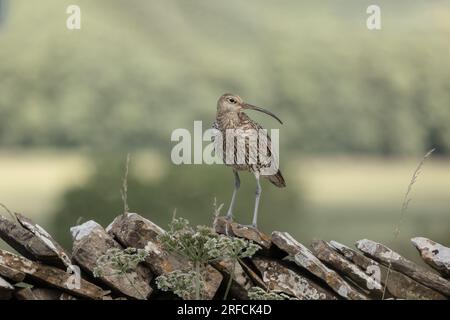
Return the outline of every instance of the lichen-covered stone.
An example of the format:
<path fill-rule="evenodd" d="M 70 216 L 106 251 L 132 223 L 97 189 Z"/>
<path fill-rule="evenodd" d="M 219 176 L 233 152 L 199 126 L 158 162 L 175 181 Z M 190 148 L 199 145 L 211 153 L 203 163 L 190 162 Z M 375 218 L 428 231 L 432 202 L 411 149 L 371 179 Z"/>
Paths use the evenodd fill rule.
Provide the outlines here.
<path fill-rule="evenodd" d="M 249 277 L 257 287 L 259 287 L 265 290 L 269 290 L 268 289 L 266 285 L 259 275 L 249 266 L 250 263 L 253 264 L 253 262 L 247 263 L 243 261 L 240 262 L 242 268 Z M 249 260 L 251 259 L 246 259 Z"/>
<path fill-rule="evenodd" d="M 262 257 L 254 257 L 252 260 L 254 264 L 258 269 L 262 276 L 262 279 L 270 291 L 281 292 L 301 300 L 332 300 L 336 299 L 336 295 L 329 291 L 322 288 L 312 280 L 288 268 L 279 262 L 275 260 Z"/>
<path fill-rule="evenodd" d="M 391 265 L 391 268 L 402 273 L 423 284 L 428 287 L 440 292 L 447 296 L 450 296 L 450 281 L 449 281 L 426 269 L 403 257 L 389 248 L 379 243 L 366 239 L 356 241 L 357 248 L 370 257 L 387 266 Z"/>
<path fill-rule="evenodd" d="M 323 280 L 338 294 L 345 299 L 360 300 L 367 300 L 366 296 L 354 288 L 339 275 L 334 271 L 325 266 L 318 258 L 314 256 L 312 252 L 304 246 L 298 242 L 288 233 L 276 231 L 272 233 L 272 241 L 276 246 L 290 255 L 290 259 L 300 266 Z"/>
<path fill-rule="evenodd" d="M 213 266 L 222 273 L 227 284 L 232 275 L 232 283 L 230 288 L 230 292 L 228 298 L 233 298 L 243 300 L 248 300 L 248 290 L 255 285 L 250 277 L 246 272 L 238 261 L 234 261 L 230 259 L 223 259 L 214 263 L 213 262 Z"/>
<path fill-rule="evenodd" d="M 71 228 L 71 231 L 74 239 L 72 256 L 74 261 L 90 274 L 94 274 L 94 270 L 97 266 L 97 261 L 101 256 L 106 254 L 108 250 L 114 248 L 123 249 L 100 225 L 92 221 L 89 221 L 81 225 Z M 144 270 L 140 270 L 143 266 L 139 266 L 134 270 L 130 270 L 123 274 L 118 274 L 117 271 L 106 266 L 99 278 L 104 283 L 113 290 L 119 293 L 135 299 L 146 299 L 153 291 L 150 285 L 152 278 L 152 274 Z"/>
<path fill-rule="evenodd" d="M 22 226 L 24 228 L 31 232 L 34 235 L 43 242 L 46 247 L 50 250 L 55 253 L 55 254 L 59 261 L 55 262 L 56 265 L 63 266 L 67 268 L 72 268 L 71 258 L 62 247 L 59 243 L 57 243 L 47 231 L 40 226 L 36 224 L 28 218 L 16 212 L 16 217 L 18 221 Z"/>
<path fill-rule="evenodd" d="M 386 282 L 388 270 L 387 267 L 367 257 L 361 253 L 335 241 L 331 241 L 330 243 L 334 249 L 340 253 L 349 260 L 357 265 L 368 275 L 375 278 L 379 278 L 381 283 L 386 290 L 384 294 L 384 299 L 389 299 L 391 296 L 397 299 L 416 300 L 444 300 L 447 298 L 444 295 L 432 289 L 427 287 L 420 283 L 401 273 L 391 269 L 389 272 L 389 280 L 386 287 Z"/>
<path fill-rule="evenodd" d="M 416 247 L 424 261 L 429 265 L 441 273 L 444 277 L 450 277 L 450 248 L 444 246 L 438 243 L 426 238 L 422 237 L 416 237 L 411 239 L 412 244 Z"/>
<path fill-rule="evenodd" d="M 31 260 L 36 261 L 36 260 L 52 264 L 60 262 L 58 255 L 53 251 L 40 239 L 31 232 L 20 225 L 7 219 L 0 215 L 0 238 L 22 255 Z"/>
<path fill-rule="evenodd" d="M 265 249 L 270 249 L 271 244 L 270 237 L 257 229 L 248 226 L 244 226 L 235 222 L 230 221 L 222 217 L 216 217 L 214 223 L 214 227 L 216 232 L 218 233 L 241 238 L 252 241 L 260 246 Z"/>
<path fill-rule="evenodd" d="M 381 298 L 383 294 L 383 289 L 379 279 L 369 276 L 355 264 L 351 262 L 344 257 L 334 251 L 328 243 L 322 240 L 316 240 L 312 242 L 312 248 L 315 255 L 325 263 L 354 281 L 358 285 L 372 296 L 376 298 Z"/>
<path fill-rule="evenodd" d="M 386 291 L 384 295 L 384 299 L 388 299 L 392 296 L 398 299 L 419 300 L 441 300 L 446 299 L 444 295 L 434 290 L 423 285 L 409 277 L 401 273 L 391 269 L 389 273 L 389 278 L 387 282 Z M 384 290 L 386 283 L 388 270 L 385 266 L 342 244 L 335 241 L 331 241 L 331 246 L 339 252 L 350 261 L 356 264 L 370 276 L 375 278 L 379 278 Z"/>
<path fill-rule="evenodd" d="M 25 273 L 21 272 L 11 268 L 7 267 L 3 265 L 0 265 L 0 276 L 2 276 L 7 279 L 10 280 L 15 283 L 22 282 L 25 278 Z"/>
<path fill-rule="evenodd" d="M 166 231 L 152 222 L 135 213 L 129 213 L 127 214 L 118 216 L 106 229 L 118 242 L 125 246 L 146 250 L 148 254 L 144 262 L 157 276 L 176 270 L 184 270 L 190 267 L 189 262 L 181 257 L 166 252 L 158 239 L 159 235 Z M 221 273 L 213 267 L 208 265 L 206 269 L 204 291 L 203 295 L 208 299 L 213 299 L 222 283 L 223 277 Z"/>
<path fill-rule="evenodd" d="M 73 295 L 85 298 L 94 299 L 101 299 L 107 292 L 95 285 L 81 278 L 80 279 L 79 286 L 72 286 L 73 282 L 73 275 L 53 266 L 49 266 L 38 263 L 17 255 L 0 249 L 0 265 L 13 269 L 26 274 L 26 278 L 27 282 L 32 283 L 38 282 L 61 290 Z"/>
<path fill-rule="evenodd" d="M 146 258 L 146 265 L 148 265 L 156 275 L 159 275 L 183 268 L 186 262 L 179 257 L 167 254 L 158 240 L 158 236 L 164 232 L 164 230 L 152 222 L 135 213 L 127 213 L 129 214 L 117 216 L 114 220 L 105 230 L 110 234 L 120 243 L 126 247 L 131 247 L 146 250 L 148 254 Z"/>

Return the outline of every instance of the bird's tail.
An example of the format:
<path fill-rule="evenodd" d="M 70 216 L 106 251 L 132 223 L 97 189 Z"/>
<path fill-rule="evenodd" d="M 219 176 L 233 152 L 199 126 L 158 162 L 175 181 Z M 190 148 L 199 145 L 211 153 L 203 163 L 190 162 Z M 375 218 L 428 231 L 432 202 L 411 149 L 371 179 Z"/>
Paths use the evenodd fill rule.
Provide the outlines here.
<path fill-rule="evenodd" d="M 284 179 L 280 170 L 278 170 L 278 172 L 274 175 L 269 176 L 267 177 L 271 183 L 278 187 L 283 188 L 281 187 L 286 187 L 286 184 Z"/>

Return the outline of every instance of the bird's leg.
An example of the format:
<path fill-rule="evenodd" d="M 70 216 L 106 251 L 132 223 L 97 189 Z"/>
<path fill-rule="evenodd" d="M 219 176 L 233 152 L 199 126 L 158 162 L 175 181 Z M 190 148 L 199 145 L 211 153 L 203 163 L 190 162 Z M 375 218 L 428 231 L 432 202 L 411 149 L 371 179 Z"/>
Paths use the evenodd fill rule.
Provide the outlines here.
<path fill-rule="evenodd" d="M 257 227 L 257 220 L 259 203 L 260 197 L 262 190 L 260 183 L 260 178 L 259 173 L 255 173 L 255 176 L 257 185 L 255 195 L 255 203 L 253 217 L 252 223 L 252 227 L 256 229 Z"/>
<path fill-rule="evenodd" d="M 235 201 L 236 196 L 237 192 L 240 187 L 240 179 L 237 171 L 235 170 L 233 170 L 234 175 L 235 179 L 235 185 L 231 201 L 226 217 L 227 220 L 231 220 L 233 216 L 233 212 Z"/>

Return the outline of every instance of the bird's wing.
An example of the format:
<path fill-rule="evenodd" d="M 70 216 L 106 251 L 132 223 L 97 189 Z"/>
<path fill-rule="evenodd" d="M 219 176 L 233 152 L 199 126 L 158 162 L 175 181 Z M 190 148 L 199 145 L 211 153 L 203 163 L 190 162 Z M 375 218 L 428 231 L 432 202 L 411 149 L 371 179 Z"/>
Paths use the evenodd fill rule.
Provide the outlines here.
<path fill-rule="evenodd" d="M 223 158 L 223 150 L 224 146 L 223 141 L 222 139 L 216 139 L 217 135 L 221 134 L 220 128 L 218 123 L 215 121 L 212 126 L 212 130 L 213 128 L 215 131 L 215 132 L 211 137 L 211 142 L 215 143 L 214 144 L 214 149 L 217 156 L 221 159 Z"/>
<path fill-rule="evenodd" d="M 217 122 L 215 121 L 212 126 L 211 129 L 218 130 L 219 130 L 219 126 Z M 212 135 L 211 140 L 213 143 L 215 140 L 216 135 Z"/>
<path fill-rule="evenodd" d="M 249 164 L 256 164 L 256 169 L 268 168 L 272 165 L 276 164 L 276 170 L 278 170 L 278 163 L 277 150 L 273 150 L 272 146 L 272 142 L 267 130 L 265 130 L 262 126 L 255 122 L 251 120 L 251 126 L 253 130 L 257 135 L 256 137 L 252 137 L 253 141 L 256 141 L 256 150 L 254 150 L 255 146 L 255 143 L 249 145 L 248 147 L 246 143 L 246 152 L 249 158 L 248 157 Z M 273 174 L 277 173 L 275 171 Z"/>

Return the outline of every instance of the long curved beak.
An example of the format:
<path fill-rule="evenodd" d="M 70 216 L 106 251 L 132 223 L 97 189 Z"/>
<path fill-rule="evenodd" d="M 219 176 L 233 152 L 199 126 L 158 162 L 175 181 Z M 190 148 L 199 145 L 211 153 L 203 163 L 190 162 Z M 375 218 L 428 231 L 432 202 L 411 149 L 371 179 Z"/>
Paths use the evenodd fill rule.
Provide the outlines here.
<path fill-rule="evenodd" d="M 247 109 L 254 110 L 264 113 L 274 118 L 282 124 L 284 123 L 275 115 L 269 111 L 268 111 L 264 109 L 250 104 L 245 103 L 242 105 L 243 109 Z"/>

